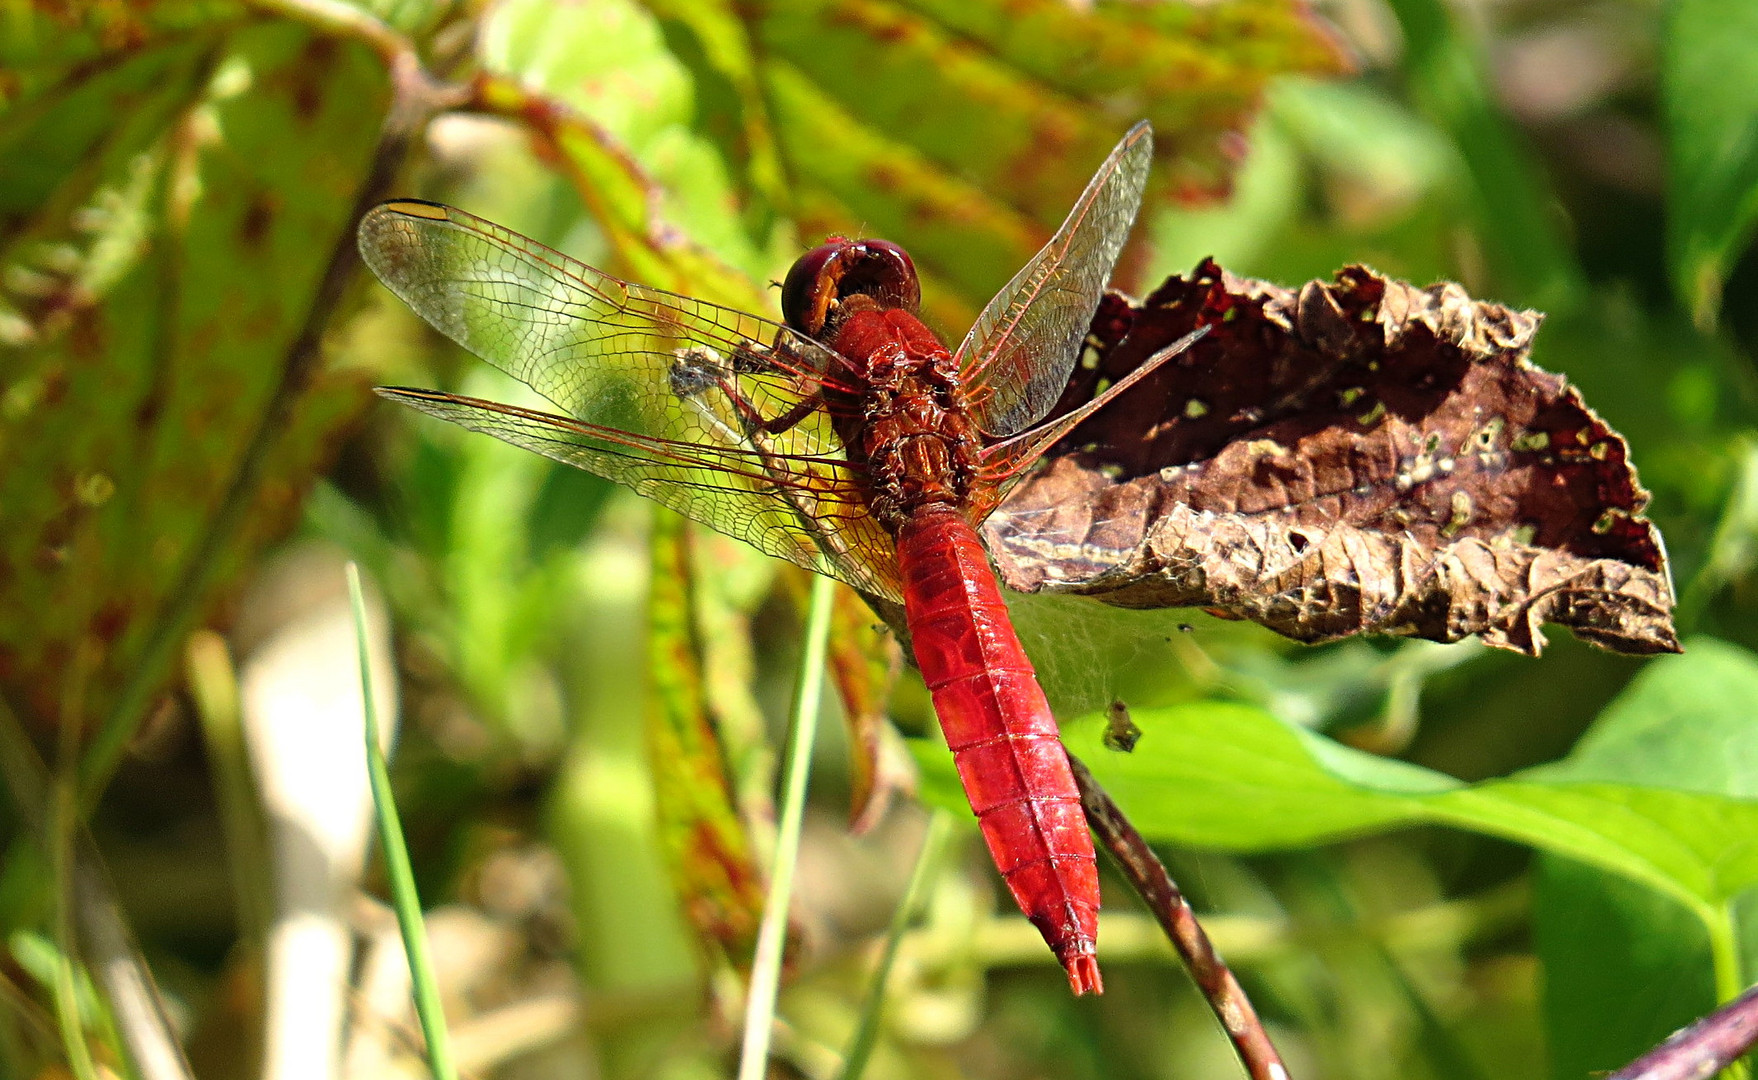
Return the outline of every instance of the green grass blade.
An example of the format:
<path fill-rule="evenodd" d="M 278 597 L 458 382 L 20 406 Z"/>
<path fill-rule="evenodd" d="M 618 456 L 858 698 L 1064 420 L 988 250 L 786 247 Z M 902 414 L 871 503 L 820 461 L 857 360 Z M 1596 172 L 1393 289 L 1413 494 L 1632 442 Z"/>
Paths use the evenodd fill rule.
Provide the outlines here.
<path fill-rule="evenodd" d="M 456 1072 L 422 920 L 422 912 L 399 819 L 395 807 L 376 717 L 367 642 L 364 602 L 357 565 L 349 563 L 347 573 L 358 643 L 364 707 L 366 752 L 378 833 L 384 849 L 392 899 L 405 946 L 412 978 L 416 1008 L 427 1043 L 429 1067 L 436 1080 L 457 1080 Z"/>
<path fill-rule="evenodd" d="M 57 893 L 55 917 L 56 963 L 51 991 L 57 1025 L 70 1072 L 76 1080 L 97 1080 L 97 1072 L 87 1044 L 74 961 L 76 944 L 72 912 L 73 898 L 73 814 L 74 794 L 71 784 L 64 779 L 56 783 L 57 797 L 51 839 L 54 846 L 52 861 Z"/>
<path fill-rule="evenodd" d="M 860 1080 L 876 1041 L 889 977 L 902 937 L 920 909 L 928 883 L 939 866 L 951 824 L 949 812 L 936 808 L 931 814 L 911 877 L 891 921 L 882 953 L 870 980 L 858 1025 L 845 1056 L 840 1080 Z"/>
<path fill-rule="evenodd" d="M 55 891 L 53 918 L 57 959 L 51 991 L 54 1009 L 68 1065 L 75 1080 L 96 1080 L 97 1074 L 86 1039 L 83 1011 L 80 1007 L 75 964 L 81 952 L 75 926 L 75 865 L 77 837 L 82 824 L 77 801 L 77 778 L 70 766 L 78 750 L 80 706 L 70 703 L 58 726 L 59 748 L 57 770 L 49 785 L 50 809 L 46 839 Z M 88 650 L 81 648 L 74 668 L 72 702 L 78 702 L 83 696 L 85 674 L 90 668 Z"/>
<path fill-rule="evenodd" d="M 738 1080 L 762 1080 L 766 1069 L 811 757 L 823 684 L 835 581 L 815 575 L 808 605 L 805 640 L 797 678 L 783 800 L 780 810 L 772 880 L 757 941 L 748 999 Z"/>

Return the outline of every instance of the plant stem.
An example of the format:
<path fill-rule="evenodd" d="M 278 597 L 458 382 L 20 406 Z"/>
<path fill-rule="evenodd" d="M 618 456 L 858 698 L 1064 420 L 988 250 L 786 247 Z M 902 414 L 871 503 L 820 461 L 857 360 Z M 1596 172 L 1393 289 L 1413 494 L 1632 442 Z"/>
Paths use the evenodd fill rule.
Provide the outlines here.
<path fill-rule="evenodd" d="M 881 955 L 870 980 L 857 1029 L 846 1054 L 839 1080 L 860 1080 L 876 1040 L 890 974 L 901 940 L 919 910 L 929 880 L 938 866 L 950 828 L 951 818 L 945 810 L 937 808 L 931 813 L 923 838 L 920 851 L 905 892 L 894 913 Z"/>
<path fill-rule="evenodd" d="M 421 906 L 391 788 L 379 734 L 368 651 L 365 608 L 358 567 L 350 562 L 346 571 L 355 622 L 361 674 L 367 762 L 379 836 L 384 849 L 390 889 L 411 972 L 415 1004 L 426 1040 L 429 1066 L 435 1080 L 456 1080 L 457 1075 L 422 919 Z"/>
<path fill-rule="evenodd" d="M 1704 918 L 1710 940 L 1716 997 L 1718 1002 L 1727 1003 L 1737 997 L 1745 987 L 1741 971 L 1742 961 L 1736 926 L 1736 918 L 1731 904 L 1726 903 L 1712 910 Z"/>
<path fill-rule="evenodd" d="M 1738 1000 L 1745 987 L 1742 970 L 1742 951 L 1739 945 L 1736 916 L 1732 903 L 1721 904 L 1714 917 L 1705 920 L 1708 926 L 1715 985 L 1716 999 L 1725 1006 Z M 1731 1060 L 1725 1065 L 1727 1080 L 1750 1080 L 1751 1068 L 1742 1061 Z M 1749 1002 L 1745 1026 L 1749 1033 L 1758 1022 L 1758 1012 Z M 1708 1027 L 1707 1020 L 1698 1026 Z"/>
<path fill-rule="evenodd" d="M 1089 824 L 1155 917 L 1184 962 L 1232 1042 L 1250 1080 L 1289 1080 L 1289 1075 L 1247 996 L 1204 932 L 1193 910 L 1148 844 L 1078 758 L 1068 755 Z"/>
<path fill-rule="evenodd" d="M 1678 1032 L 1659 1047 L 1609 1076 L 1606 1080 L 1701 1080 L 1724 1068 L 1730 1078 L 1750 1075 L 1744 1063 L 1736 1059 L 1751 1049 L 1758 1037 L 1758 986 L 1754 986 L 1709 1016 Z"/>
<path fill-rule="evenodd" d="M 790 904 L 811 757 L 822 690 L 835 581 L 818 575 L 813 583 L 808 604 L 805 639 L 796 682 L 783 801 L 780 810 L 773 872 L 753 962 L 738 1080 L 761 1080 L 766 1068 Z"/>

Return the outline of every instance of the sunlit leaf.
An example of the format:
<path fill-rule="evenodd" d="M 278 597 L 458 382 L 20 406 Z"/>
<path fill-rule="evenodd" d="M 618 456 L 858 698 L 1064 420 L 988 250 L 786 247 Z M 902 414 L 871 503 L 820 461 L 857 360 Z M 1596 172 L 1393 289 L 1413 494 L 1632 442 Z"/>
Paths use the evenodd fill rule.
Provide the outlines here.
<path fill-rule="evenodd" d="M 1152 839 L 1241 852 L 1311 844 L 1416 824 L 1442 824 L 1516 841 L 1623 875 L 1668 895 L 1702 915 L 1758 883 L 1758 797 L 1694 790 L 1695 784 L 1635 780 L 1586 748 L 1583 758 L 1471 785 L 1417 766 L 1354 751 L 1247 706 L 1214 701 L 1165 709 L 1131 709 L 1145 736 L 1130 756 L 1103 752 L 1101 724 L 1069 724 L 1064 739 L 1092 768 L 1139 828 Z M 1666 730 L 1687 745 L 1711 745 L 1726 732 L 1723 701 L 1742 700 L 1705 681 L 1712 671 L 1689 655 L 1669 661 L 1709 704 L 1676 712 Z M 925 747 L 917 752 L 938 793 L 947 793 L 952 771 L 944 751 Z M 1741 756 L 1750 734 L 1725 751 Z"/>
<path fill-rule="evenodd" d="M 1093 168 L 1125 129 L 1144 116 L 1155 124 L 1166 169 L 1156 176 L 1157 191 L 1193 197 L 1225 190 L 1237 159 L 1239 133 L 1271 75 L 1294 71 L 1335 73 L 1340 59 L 1331 44 L 1297 5 L 1098 5 L 1085 11 L 1051 0 L 1021 4 L 891 3 L 878 0 L 788 1 L 749 6 L 752 37 L 762 44 L 770 105 L 790 172 L 801 179 L 802 225 L 808 233 L 852 230 L 910 240 L 922 270 L 949 283 L 972 312 L 1046 239 Z"/>
<path fill-rule="evenodd" d="M 480 84 L 479 97 L 487 109 L 521 123 L 539 142 L 544 156 L 568 179 L 609 239 L 616 269 L 632 280 L 754 310 L 768 310 L 752 279 L 771 260 L 759 256 L 727 210 L 730 195 L 720 159 L 688 130 L 689 79 L 677 61 L 668 54 L 654 20 L 629 1 L 562 7 L 546 3 L 518 2 L 499 5 L 483 30 L 482 61 L 491 74 Z M 655 169 L 636 153 L 644 150 L 670 167 Z"/>
<path fill-rule="evenodd" d="M 1084 12 L 1054 0 L 1022 4 L 795 0 L 740 6 L 721 0 L 652 0 L 645 12 L 630 0 L 563 8 L 533 1 L 501 5 L 484 37 L 484 62 L 509 83 L 539 89 L 577 111 L 559 164 L 575 178 L 592 213 L 612 231 L 623 269 L 647 283 L 669 285 L 677 274 L 706 273 L 708 290 L 727 289 L 725 278 L 665 231 L 669 224 L 752 277 L 777 276 L 797 239 L 778 227 L 778 212 L 790 214 L 804 240 L 835 232 L 888 236 L 909 243 L 926 280 L 930 315 L 955 336 L 980 306 L 1048 238 L 1085 179 L 1122 132 L 1144 117 L 1159 126 L 1166 163 L 1156 190 L 1195 198 L 1225 190 L 1238 157 L 1240 134 L 1271 76 L 1286 72 L 1337 73 L 1340 50 L 1299 3 L 1166 6 L 1160 10 L 1113 2 Z M 518 106 L 497 83 L 495 109 L 550 137 L 559 118 L 552 112 Z M 651 200 L 639 196 L 643 177 L 659 181 Z"/>

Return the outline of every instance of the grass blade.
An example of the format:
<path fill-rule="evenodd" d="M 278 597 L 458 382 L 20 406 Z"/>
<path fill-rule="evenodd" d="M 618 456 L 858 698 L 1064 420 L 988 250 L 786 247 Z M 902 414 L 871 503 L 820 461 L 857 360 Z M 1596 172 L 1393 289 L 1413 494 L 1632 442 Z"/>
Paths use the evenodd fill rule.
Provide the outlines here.
<path fill-rule="evenodd" d="M 828 577 L 815 576 L 808 605 L 805 640 L 796 683 L 783 801 L 780 810 L 773 873 L 753 962 L 738 1080 L 762 1080 L 768 1056 L 811 756 L 822 693 L 835 582 Z"/>
<path fill-rule="evenodd" d="M 356 628 L 362 682 L 366 752 L 378 834 L 384 849 L 392 902 L 404 941 L 413 983 L 415 1004 L 427 1044 L 429 1068 L 436 1080 L 456 1080 L 457 1076 L 422 919 L 422 911 L 390 785 L 377 722 L 368 653 L 365 608 L 358 567 L 351 562 L 346 569 Z"/>
<path fill-rule="evenodd" d="M 952 819 L 944 809 L 935 809 L 930 816 L 911 878 L 892 918 L 883 950 L 870 980 L 858 1025 L 847 1052 L 839 1080 L 860 1080 L 876 1041 L 889 977 L 902 937 L 922 905 L 928 882 L 938 868 Z"/>
<path fill-rule="evenodd" d="M 57 792 L 52 860 L 56 888 L 55 923 L 56 963 L 51 991 L 57 1025 L 68 1067 L 75 1080 L 97 1080 L 97 1073 L 86 1040 L 85 1024 L 80 1006 L 73 951 L 76 947 L 72 915 L 73 895 L 72 788 L 64 782 L 56 784 Z"/>

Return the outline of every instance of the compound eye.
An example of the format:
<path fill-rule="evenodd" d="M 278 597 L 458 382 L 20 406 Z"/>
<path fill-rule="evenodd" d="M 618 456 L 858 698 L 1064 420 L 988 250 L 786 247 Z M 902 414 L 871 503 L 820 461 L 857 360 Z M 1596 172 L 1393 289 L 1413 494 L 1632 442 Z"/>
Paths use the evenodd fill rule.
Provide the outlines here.
<path fill-rule="evenodd" d="M 879 309 L 900 308 L 914 312 L 919 304 L 920 288 L 911 259 L 900 247 L 877 238 L 853 241 L 837 236 L 797 259 L 783 283 L 781 301 L 784 318 L 791 328 L 813 337 L 823 337 L 847 313 L 858 308 Z M 861 303 L 849 304 L 858 298 L 865 298 Z"/>
<path fill-rule="evenodd" d="M 883 295 L 899 308 L 915 308 L 921 301 L 921 284 L 916 279 L 916 265 L 907 252 L 887 239 L 865 239 L 856 245 L 868 259 L 867 270 L 868 284 L 864 291 Z"/>
<path fill-rule="evenodd" d="M 842 276 L 842 259 L 847 251 L 856 246 L 845 238 L 832 237 L 824 244 L 812 249 L 797 259 L 788 272 L 782 285 L 781 306 L 784 319 L 790 327 L 808 336 L 816 336 L 822 331 L 832 303 L 837 297 L 837 284 Z"/>
<path fill-rule="evenodd" d="M 902 247 L 881 239 L 865 239 L 854 245 L 863 255 L 858 274 L 849 275 L 860 280 L 844 282 L 842 292 L 846 294 L 861 292 L 872 296 L 885 306 L 916 312 L 920 302 L 920 286 L 912 260 Z"/>

